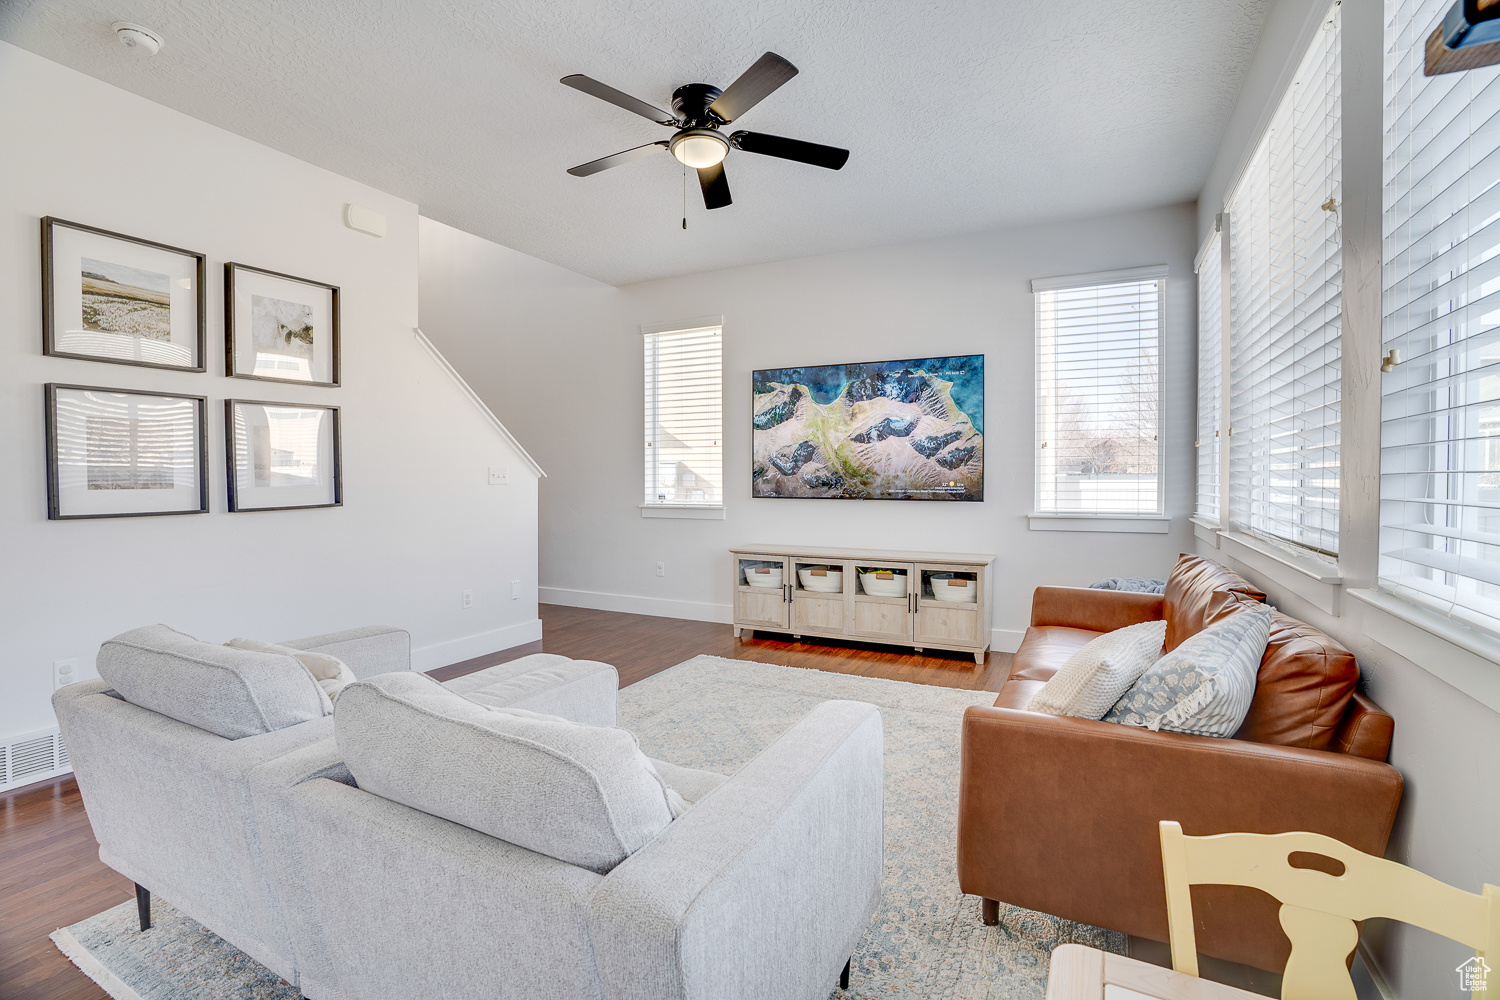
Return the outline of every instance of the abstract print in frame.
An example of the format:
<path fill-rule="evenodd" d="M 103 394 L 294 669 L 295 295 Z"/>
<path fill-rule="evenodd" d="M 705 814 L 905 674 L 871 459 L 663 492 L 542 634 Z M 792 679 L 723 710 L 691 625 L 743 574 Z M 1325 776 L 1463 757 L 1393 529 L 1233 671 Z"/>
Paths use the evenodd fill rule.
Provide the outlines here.
<path fill-rule="evenodd" d="M 226 328 L 226 374 L 234 377 L 325 386 L 339 385 L 340 290 L 336 286 L 235 263 L 225 264 Z"/>
<path fill-rule="evenodd" d="M 208 513 L 206 426 L 207 399 L 200 396 L 51 383 L 45 386 L 48 516 L 51 520 L 198 513 Z"/>
<path fill-rule="evenodd" d="M 276 510 L 342 506 L 340 413 L 338 407 L 304 404 L 230 399 L 225 401 L 225 421 L 229 511 Z"/>
<path fill-rule="evenodd" d="M 752 497 L 983 501 L 984 356 L 974 355 L 754 371 Z"/>
<path fill-rule="evenodd" d="M 41 219 L 43 351 L 44 355 L 194 372 L 204 370 L 205 255 L 52 217 Z"/>

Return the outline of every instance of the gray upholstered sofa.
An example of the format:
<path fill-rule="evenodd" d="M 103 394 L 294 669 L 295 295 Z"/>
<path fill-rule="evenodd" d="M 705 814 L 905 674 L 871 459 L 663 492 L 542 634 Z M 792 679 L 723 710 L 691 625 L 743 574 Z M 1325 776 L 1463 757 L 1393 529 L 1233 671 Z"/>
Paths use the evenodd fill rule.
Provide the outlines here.
<path fill-rule="evenodd" d="M 825 998 L 877 907 L 882 866 L 882 732 L 876 708 L 848 702 L 823 703 L 731 778 L 654 761 L 655 772 L 688 808 L 621 859 L 592 869 L 532 850 L 431 812 L 387 781 L 383 796 L 356 785 L 354 774 L 376 775 L 371 759 L 346 758 L 334 736 L 345 710 L 230 739 L 125 700 L 142 664 L 179 667 L 171 635 L 126 633 L 100 651 L 101 680 L 64 688 L 53 698 L 104 861 L 239 947 L 315 1000 L 376 1000 L 383 997 L 672 998 Z M 614 726 L 617 674 L 608 665 L 539 654 L 450 681 L 439 696 L 494 708 L 518 708 L 596 726 Z M 397 630 L 369 629 L 286 644 L 334 651 L 365 682 L 345 691 L 414 688 L 379 676 L 409 666 L 408 637 Z M 296 673 L 258 661 L 282 699 L 217 704 L 217 712 L 259 712 L 275 722 L 323 711 L 293 691 Z M 400 736 L 376 725 L 389 753 L 402 753 Z M 198 646 L 188 656 L 237 656 Z"/>

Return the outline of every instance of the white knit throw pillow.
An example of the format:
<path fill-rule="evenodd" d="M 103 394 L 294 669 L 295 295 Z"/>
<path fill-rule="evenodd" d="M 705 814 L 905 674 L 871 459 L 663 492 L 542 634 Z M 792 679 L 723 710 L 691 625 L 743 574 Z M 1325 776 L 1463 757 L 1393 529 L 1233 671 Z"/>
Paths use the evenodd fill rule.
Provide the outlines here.
<path fill-rule="evenodd" d="M 355 676 L 347 665 L 331 655 L 258 640 L 243 638 L 234 638 L 223 645 L 237 648 L 288 655 L 298 660 L 309 672 L 332 701 L 336 701 L 343 689 L 355 680 Z"/>
<path fill-rule="evenodd" d="M 1029 703 L 1028 711 L 1099 720 L 1161 655 L 1167 622 L 1158 620 L 1136 624 L 1100 635 L 1071 656 Z"/>

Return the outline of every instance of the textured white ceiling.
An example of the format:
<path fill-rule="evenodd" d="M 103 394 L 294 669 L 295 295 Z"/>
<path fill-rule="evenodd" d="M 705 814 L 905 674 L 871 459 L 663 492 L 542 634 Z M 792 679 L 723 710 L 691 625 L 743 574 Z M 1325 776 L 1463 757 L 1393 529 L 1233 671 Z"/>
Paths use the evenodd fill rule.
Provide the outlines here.
<path fill-rule="evenodd" d="M 758 262 L 1192 200 L 1203 182 L 1270 0 L 781 0 L 508 0 L 7 0 L 0 4 L 0 38 L 182 112 L 418 203 L 425 216 L 615 284 Z M 850 163 L 839 173 L 734 150 L 726 164 L 735 204 L 708 214 L 691 184 L 688 232 L 681 231 L 682 168 L 666 153 L 585 178 L 568 176 L 566 167 L 670 135 L 667 129 L 558 84 L 559 77 L 579 71 L 664 107 L 682 82 L 727 84 L 767 48 L 789 58 L 802 72 L 735 126 L 850 148 Z M 123 18 L 160 31 L 167 45 L 154 59 L 118 45 L 108 25 Z"/>

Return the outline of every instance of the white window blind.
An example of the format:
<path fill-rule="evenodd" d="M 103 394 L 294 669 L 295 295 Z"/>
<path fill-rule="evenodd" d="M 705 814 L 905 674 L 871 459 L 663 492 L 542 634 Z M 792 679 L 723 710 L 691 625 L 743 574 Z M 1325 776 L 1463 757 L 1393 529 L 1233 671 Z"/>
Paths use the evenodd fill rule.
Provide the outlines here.
<path fill-rule="evenodd" d="M 1195 511 L 1198 516 L 1215 522 L 1220 519 L 1221 396 L 1223 378 L 1222 323 L 1222 234 L 1216 232 L 1208 241 L 1198 265 L 1199 325 L 1197 423 L 1197 487 Z"/>
<path fill-rule="evenodd" d="M 1339 211 L 1341 200 L 1339 8 L 1336 3 L 1313 41 L 1229 203 L 1231 314 L 1231 376 L 1229 425 L 1230 521 L 1235 528 L 1331 556 L 1338 553 L 1340 446 L 1341 278 Z"/>
<path fill-rule="evenodd" d="M 717 506 L 722 504 L 722 328 L 714 326 L 645 334 L 644 339 L 645 411 L 644 504 L 654 506 Z"/>
<path fill-rule="evenodd" d="M 1383 338 L 1385 350 L 1397 349 L 1401 363 L 1383 379 L 1380 585 L 1462 622 L 1500 633 L 1500 224 L 1500 70 L 1488 68 L 1427 78 L 1422 71 L 1424 42 L 1449 6 L 1433 0 L 1386 3 Z"/>
<path fill-rule="evenodd" d="M 1037 395 L 1036 508 L 1037 512 L 1110 515 L 1160 515 L 1163 511 L 1160 454 L 1160 350 L 1166 270 L 1162 267 L 1098 276 L 1034 281 L 1037 336 Z"/>

